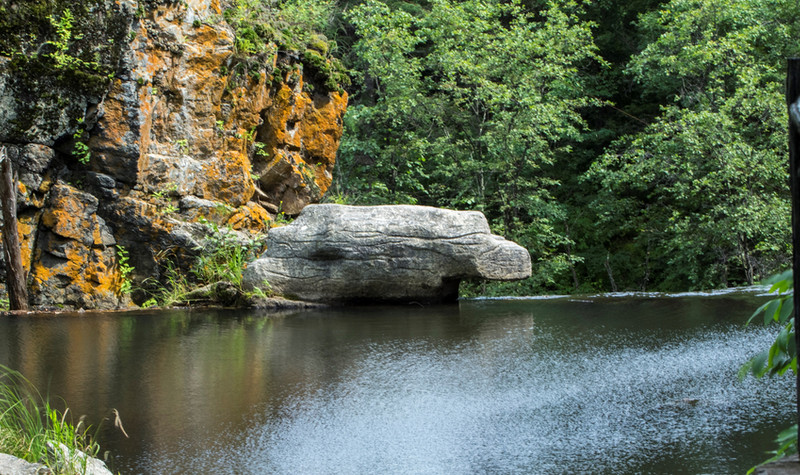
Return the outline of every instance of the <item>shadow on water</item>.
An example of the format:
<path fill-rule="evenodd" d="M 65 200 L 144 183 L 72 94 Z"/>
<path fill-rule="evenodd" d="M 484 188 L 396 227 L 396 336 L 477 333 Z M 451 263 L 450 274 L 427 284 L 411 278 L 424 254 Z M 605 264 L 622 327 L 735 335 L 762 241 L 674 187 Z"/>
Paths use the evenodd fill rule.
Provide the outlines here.
<path fill-rule="evenodd" d="M 794 388 L 788 379 L 737 381 L 738 366 L 772 339 L 772 330 L 742 325 L 760 299 L 751 293 L 708 297 L 606 297 L 521 300 L 476 300 L 443 307 L 363 307 L 277 314 L 226 310 L 138 312 L 130 314 L 0 319 L 0 362 L 21 371 L 35 383 L 64 398 L 76 414 L 87 414 L 96 424 L 117 407 L 131 439 L 125 439 L 106 422 L 102 436 L 115 456 L 114 467 L 124 473 L 739 473 L 763 459 L 775 433 L 793 419 Z"/>

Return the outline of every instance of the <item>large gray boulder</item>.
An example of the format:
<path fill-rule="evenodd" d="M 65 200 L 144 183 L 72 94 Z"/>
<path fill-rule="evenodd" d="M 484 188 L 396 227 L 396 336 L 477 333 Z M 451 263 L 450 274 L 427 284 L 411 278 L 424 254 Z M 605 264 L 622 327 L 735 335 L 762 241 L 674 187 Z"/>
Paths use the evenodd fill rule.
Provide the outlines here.
<path fill-rule="evenodd" d="M 456 211 L 429 207 L 401 205 L 362 207 L 324 204 L 307 206 L 292 224 L 270 230 L 265 254 L 249 265 L 244 274 L 244 286 L 251 288 L 264 288 L 286 297 L 315 302 L 337 303 L 414 301 L 423 302 L 453 301 L 457 298 L 461 279 L 517 280 L 529 277 L 531 273 L 530 255 L 526 249 L 491 233 L 486 219 L 482 213 L 475 211 Z"/>

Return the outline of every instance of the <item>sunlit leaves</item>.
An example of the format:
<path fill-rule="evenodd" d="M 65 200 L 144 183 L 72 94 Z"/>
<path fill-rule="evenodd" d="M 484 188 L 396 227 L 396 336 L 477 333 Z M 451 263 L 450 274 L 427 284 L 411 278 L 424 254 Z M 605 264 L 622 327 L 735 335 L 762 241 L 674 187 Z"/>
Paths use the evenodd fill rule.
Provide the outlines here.
<path fill-rule="evenodd" d="M 648 94 L 668 100 L 659 117 L 641 132 L 621 138 L 594 165 L 586 177 L 601 185 L 601 194 L 594 204 L 601 217 L 608 216 L 608 226 L 622 218 L 636 243 L 654 246 L 650 263 L 663 269 L 662 273 L 676 288 L 704 288 L 751 282 L 785 264 L 788 257 L 789 216 L 785 135 L 786 115 L 783 94 L 784 58 L 800 52 L 793 38 L 800 24 L 800 5 L 786 0 L 671 0 L 660 9 L 641 16 L 638 25 L 651 36 L 649 44 L 628 63 L 628 73 L 643 86 Z"/>
<path fill-rule="evenodd" d="M 559 183 L 545 172 L 586 127 L 580 112 L 598 103 L 584 92 L 579 70 L 588 63 L 601 63 L 592 41 L 591 24 L 581 19 L 577 2 L 549 2 L 535 11 L 516 1 L 482 0 L 432 0 L 414 14 L 371 0 L 348 11 L 359 38 L 353 48 L 364 74 L 364 86 L 346 119 L 347 130 L 340 150 L 339 171 L 344 191 L 368 202 L 400 201 L 483 210 L 496 229 L 528 246 L 535 258 L 553 264 L 537 266 L 543 280 L 552 279 L 552 272 L 566 268 L 560 244 L 567 241 L 552 225 L 562 212 L 550 193 Z"/>

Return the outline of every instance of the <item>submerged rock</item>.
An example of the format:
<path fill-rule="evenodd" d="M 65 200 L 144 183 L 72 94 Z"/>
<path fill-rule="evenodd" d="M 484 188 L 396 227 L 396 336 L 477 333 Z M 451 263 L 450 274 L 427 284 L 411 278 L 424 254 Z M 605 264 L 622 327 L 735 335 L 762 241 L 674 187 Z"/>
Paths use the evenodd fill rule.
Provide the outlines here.
<path fill-rule="evenodd" d="M 428 207 L 404 205 L 361 207 L 327 204 L 307 206 L 292 224 L 271 230 L 265 254 L 249 265 L 245 272 L 244 283 L 247 288 L 267 287 L 277 294 L 308 301 L 337 303 L 356 302 L 392 302 L 407 301 L 434 302 L 451 301 L 457 298 L 461 279 L 518 280 L 531 276 L 531 260 L 527 249 L 492 233 L 483 214 L 476 211 L 457 211 Z"/>

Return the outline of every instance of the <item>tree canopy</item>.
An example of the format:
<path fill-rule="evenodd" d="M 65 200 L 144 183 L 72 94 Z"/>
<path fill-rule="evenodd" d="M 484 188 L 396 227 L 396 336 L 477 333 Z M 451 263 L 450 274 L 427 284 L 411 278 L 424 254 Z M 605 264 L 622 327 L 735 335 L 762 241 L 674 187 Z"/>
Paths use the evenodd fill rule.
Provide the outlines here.
<path fill-rule="evenodd" d="M 785 58 L 798 54 L 800 6 L 788 0 L 641 0 L 636 2 L 507 0 L 352 1 L 338 1 L 328 31 L 352 77 L 351 98 L 331 199 L 360 204 L 413 203 L 484 211 L 495 231 L 528 247 L 534 260 L 534 277 L 520 284 L 499 284 L 482 291 L 531 293 L 547 291 L 676 290 L 720 287 L 750 283 L 787 265 L 790 252 L 784 93 Z"/>
<path fill-rule="evenodd" d="M 584 178 L 600 186 L 592 205 L 601 223 L 617 230 L 608 237 L 625 236 L 637 253 L 629 258 L 629 268 L 638 268 L 642 288 L 657 270 L 664 288 L 710 288 L 736 283 L 750 283 L 784 265 L 789 254 L 789 208 L 787 180 L 786 119 L 784 94 L 785 60 L 796 48 L 798 7 L 795 2 L 737 0 L 726 2 L 675 0 L 640 16 L 637 25 L 649 40 L 646 46 L 627 63 L 625 72 L 642 86 L 643 94 L 663 101 L 659 113 L 641 131 L 618 138 L 593 164 Z M 616 244 L 611 239 L 606 244 L 612 253 Z"/>

